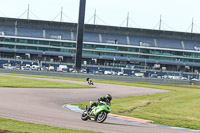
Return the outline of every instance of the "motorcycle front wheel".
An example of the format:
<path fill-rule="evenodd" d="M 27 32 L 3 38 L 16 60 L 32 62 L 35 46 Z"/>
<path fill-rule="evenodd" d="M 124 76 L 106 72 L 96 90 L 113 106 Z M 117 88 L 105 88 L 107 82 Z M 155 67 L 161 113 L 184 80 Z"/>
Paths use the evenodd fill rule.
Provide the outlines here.
<path fill-rule="evenodd" d="M 97 122 L 100 123 L 104 122 L 106 120 L 107 116 L 107 112 L 103 111 L 101 111 L 101 112 L 97 114 L 96 119 Z"/>
<path fill-rule="evenodd" d="M 84 111 L 81 116 L 81 119 L 84 121 L 88 120 L 88 118 L 87 111 Z"/>

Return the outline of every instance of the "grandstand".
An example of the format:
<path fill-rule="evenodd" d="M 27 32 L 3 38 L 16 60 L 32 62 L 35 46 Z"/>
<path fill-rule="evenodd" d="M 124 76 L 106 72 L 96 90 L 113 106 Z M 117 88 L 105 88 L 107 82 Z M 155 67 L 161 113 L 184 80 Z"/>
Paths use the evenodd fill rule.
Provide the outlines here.
<path fill-rule="evenodd" d="M 164 69 L 169 71 L 196 72 L 200 72 L 200 34 L 179 32 L 155 30 L 134 28 L 97 25 L 86 24 L 85 27 L 83 51 L 83 60 L 87 65 L 110 66 L 114 67 L 116 66 L 121 67 L 134 68 L 141 67 L 144 69 L 152 69 L 160 70 Z M 74 59 L 76 50 L 77 24 L 75 23 L 56 22 L 48 21 L 33 20 L 10 18 L 0 17 L 0 58 L 11 58 L 15 59 L 17 55 L 24 59 L 50 61 L 50 60 L 59 61 L 66 63 L 74 63 Z"/>

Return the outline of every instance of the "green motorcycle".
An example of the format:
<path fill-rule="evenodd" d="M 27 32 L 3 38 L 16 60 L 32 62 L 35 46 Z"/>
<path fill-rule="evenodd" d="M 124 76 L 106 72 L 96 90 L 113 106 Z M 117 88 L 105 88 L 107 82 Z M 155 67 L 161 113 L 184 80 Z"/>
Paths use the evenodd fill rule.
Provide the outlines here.
<path fill-rule="evenodd" d="M 98 101 L 98 105 L 97 107 L 93 106 L 92 109 L 91 109 L 88 111 L 87 112 L 88 108 L 86 104 L 85 109 L 86 110 L 82 113 L 81 118 L 81 119 L 85 121 L 89 119 L 91 120 L 98 121 L 96 122 L 101 123 L 105 121 L 107 117 L 107 114 L 111 112 L 110 105 L 108 103 L 100 101 L 99 103 Z M 90 101 L 90 105 L 92 105 L 92 103 L 94 102 Z"/>

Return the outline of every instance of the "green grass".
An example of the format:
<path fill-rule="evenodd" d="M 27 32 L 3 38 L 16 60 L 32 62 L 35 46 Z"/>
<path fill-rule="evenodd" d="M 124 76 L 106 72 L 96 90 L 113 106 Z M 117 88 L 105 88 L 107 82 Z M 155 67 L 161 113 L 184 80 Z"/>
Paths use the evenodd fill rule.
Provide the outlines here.
<path fill-rule="evenodd" d="M 191 85 L 182 85 L 178 84 L 180 85 L 174 84 L 176 85 L 171 84 L 155 83 L 138 82 L 130 81 L 122 81 L 118 82 L 120 81 L 111 80 L 95 79 L 93 79 L 94 83 L 102 83 L 111 84 L 122 85 L 133 86 L 134 83 L 134 86 L 143 87 L 148 87 L 149 84 L 154 85 L 159 85 L 174 86 L 178 86 L 191 87 Z M 65 77 L 59 77 L 51 76 L 35 75 L 22 74 L 6 73 L 0 73 L 0 74 L 11 75 L 21 76 L 34 77 L 45 78 L 56 79 L 69 80 L 78 81 L 82 81 L 86 82 L 86 78 L 81 78 Z M 200 88 L 200 86 L 197 86 L 193 85 L 193 87 L 197 87 Z"/>
<path fill-rule="evenodd" d="M 0 118 L 0 131 L 8 131 L 14 133 L 98 133 L 96 132 L 85 130 L 81 130 L 69 129 L 56 127 L 44 125 L 35 124 L 26 122 L 22 122 L 14 120 L 4 118 Z"/>
<path fill-rule="evenodd" d="M 152 120 L 157 124 L 167 125 L 187 128 L 196 129 L 200 130 L 200 90 L 198 89 L 190 89 L 186 88 L 157 85 L 148 85 L 136 84 L 132 83 L 133 86 L 137 86 L 153 88 L 160 89 L 171 90 L 172 92 L 156 94 L 151 95 L 135 96 L 123 98 L 115 99 L 112 100 L 111 109 L 112 109 L 112 113 L 122 115 L 139 118 L 145 119 Z M 84 109 L 85 104 L 88 104 L 88 102 L 84 102 L 82 103 L 74 104 L 77 105 L 81 108 Z"/>
<path fill-rule="evenodd" d="M 169 89 L 174 91 L 174 92 L 158 94 L 141 96 L 135 97 L 129 97 L 121 99 L 114 99 L 112 103 L 112 109 L 113 113 L 140 118 L 153 120 L 155 123 L 160 124 L 174 126 L 189 128 L 196 129 L 200 129 L 200 100 L 199 98 L 200 94 L 200 90 L 195 90 L 179 88 L 167 87 L 160 87 L 163 89 Z"/>
<path fill-rule="evenodd" d="M 113 99 L 111 108 L 113 113 L 128 116 L 152 120 L 154 121 L 154 123 L 165 125 L 181 127 L 187 128 L 196 129 L 200 130 L 200 87 L 192 85 L 176 85 L 164 84 L 148 83 L 144 83 L 125 81 L 100 80 L 95 79 L 94 82 L 114 84 L 134 86 L 151 88 L 160 89 L 171 90 L 172 92 L 156 94 L 151 95 L 137 96 L 123 98 L 117 99 Z M 74 80 L 73 78 L 59 77 L 37 76 L 33 76 L 35 77 L 54 78 L 59 79 Z M 89 102 L 84 102 L 76 104 L 83 108 Z M 85 81 L 85 79 L 74 79 L 81 81 Z M 187 87 L 192 87 L 197 89 L 185 88 Z M 27 74 L 23 76 L 28 76 Z M 33 75 L 28 75 L 31 76 Z"/>
<path fill-rule="evenodd" d="M 95 132 L 83 130 L 77 130 L 62 128 L 55 127 L 44 125 L 34 124 L 26 122 L 22 122 L 14 120 L 2 118 L 0 118 L 0 131 L 7 131 L 15 133 L 57 133 L 80 133 L 97 133 Z M 25 88 L 23 87 L 30 88 L 91 88 L 91 86 L 85 85 L 75 84 L 62 82 L 48 81 L 44 80 L 30 79 L 14 77 L 4 76 L 0 75 L 0 87 L 12 87 Z"/>
<path fill-rule="evenodd" d="M 51 81 L 43 80 L 34 79 L 22 78 L 15 77 L 5 76 L 0 75 L 0 87 L 9 87 L 26 88 L 92 88 L 92 86 L 86 85 L 77 84 L 62 82 Z"/>
<path fill-rule="evenodd" d="M 36 75 L 21 74 L 8 73 L 0 73 L 0 76 L 2 74 L 7 75 L 11 75 L 22 76 L 33 77 L 44 78 L 57 79 L 71 80 L 76 81 L 85 81 L 86 83 L 86 77 L 85 79 L 81 78 L 76 78 L 66 77 L 62 77 L 50 76 Z"/>

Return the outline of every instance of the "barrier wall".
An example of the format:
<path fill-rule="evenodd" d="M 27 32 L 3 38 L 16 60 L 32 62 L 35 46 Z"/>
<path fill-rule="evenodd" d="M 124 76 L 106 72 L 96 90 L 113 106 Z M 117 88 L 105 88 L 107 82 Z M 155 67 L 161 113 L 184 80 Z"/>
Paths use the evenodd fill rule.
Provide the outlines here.
<path fill-rule="evenodd" d="M 21 74 L 38 75 L 50 76 L 61 77 L 65 77 L 82 78 L 86 78 L 88 77 L 92 79 L 97 79 L 112 80 L 127 81 L 144 82 L 159 83 L 176 84 L 187 84 L 187 85 L 191 84 L 191 81 L 189 80 L 181 80 L 169 79 L 153 78 L 137 77 L 131 76 L 127 76 L 109 75 L 96 75 L 92 74 L 76 73 L 63 73 L 59 72 L 41 71 L 37 71 L 15 70 L 4 69 L 0 69 L 0 73 L 10 73 Z M 95 83 L 95 80 L 94 81 Z"/>

